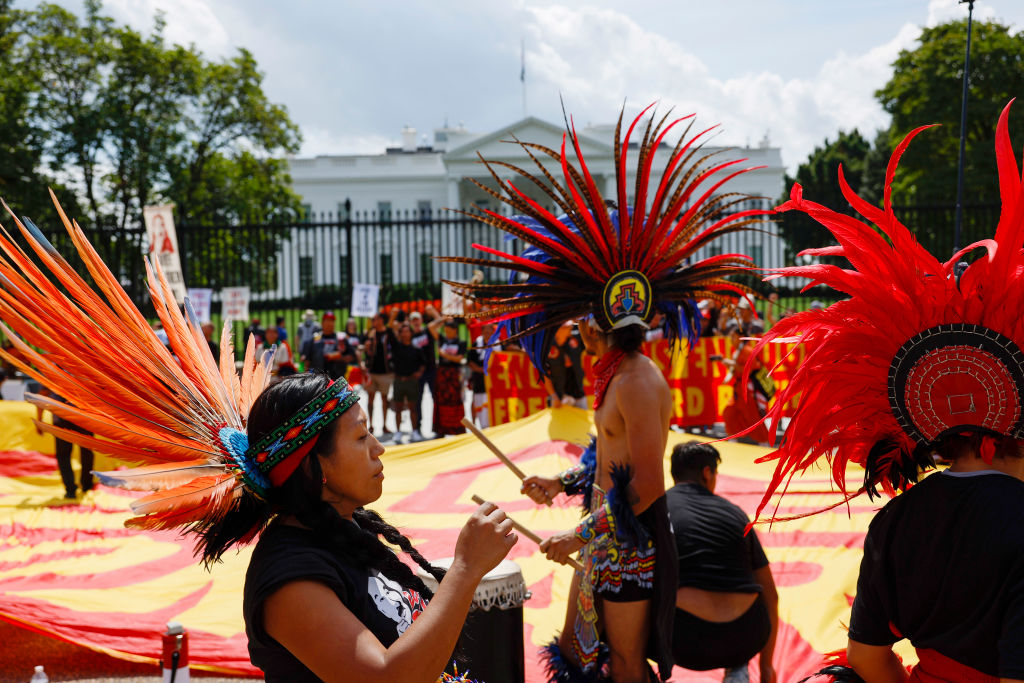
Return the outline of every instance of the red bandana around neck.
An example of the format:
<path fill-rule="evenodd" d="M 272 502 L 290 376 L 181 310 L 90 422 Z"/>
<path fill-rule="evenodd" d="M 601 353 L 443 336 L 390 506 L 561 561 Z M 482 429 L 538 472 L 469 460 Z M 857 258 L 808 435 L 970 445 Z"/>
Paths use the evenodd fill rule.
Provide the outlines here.
<path fill-rule="evenodd" d="M 609 384 L 627 354 L 619 348 L 613 348 L 608 351 L 595 363 L 593 367 L 595 378 L 595 396 L 593 405 L 593 409 L 597 410 L 603 402 Z"/>

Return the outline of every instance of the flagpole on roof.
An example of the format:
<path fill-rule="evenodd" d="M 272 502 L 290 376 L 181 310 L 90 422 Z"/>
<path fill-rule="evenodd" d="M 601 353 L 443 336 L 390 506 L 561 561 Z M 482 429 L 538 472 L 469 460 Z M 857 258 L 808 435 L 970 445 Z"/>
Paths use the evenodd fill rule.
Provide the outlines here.
<path fill-rule="evenodd" d="M 523 118 L 526 118 L 527 114 L 526 84 L 525 79 L 525 40 L 521 40 L 521 69 L 520 73 L 522 104 Z"/>

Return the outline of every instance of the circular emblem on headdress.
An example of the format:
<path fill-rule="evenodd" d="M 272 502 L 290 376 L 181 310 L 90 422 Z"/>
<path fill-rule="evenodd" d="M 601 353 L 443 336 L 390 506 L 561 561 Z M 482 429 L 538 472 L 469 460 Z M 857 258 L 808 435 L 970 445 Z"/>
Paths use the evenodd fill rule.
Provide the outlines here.
<path fill-rule="evenodd" d="M 909 339 L 891 361 L 888 378 L 889 400 L 894 415 L 905 432 L 920 443 L 931 444 L 947 434 L 962 431 L 977 431 L 1019 437 L 1024 436 L 1021 412 L 1021 396 L 1024 391 L 1024 355 L 1012 340 L 988 328 L 971 324 L 948 324 L 930 328 Z"/>
<path fill-rule="evenodd" d="M 649 281 L 643 273 L 633 270 L 619 271 L 607 281 L 603 292 L 602 301 L 603 323 L 601 327 L 607 330 L 638 324 L 646 325 L 653 316 L 653 302 L 652 289 Z"/>

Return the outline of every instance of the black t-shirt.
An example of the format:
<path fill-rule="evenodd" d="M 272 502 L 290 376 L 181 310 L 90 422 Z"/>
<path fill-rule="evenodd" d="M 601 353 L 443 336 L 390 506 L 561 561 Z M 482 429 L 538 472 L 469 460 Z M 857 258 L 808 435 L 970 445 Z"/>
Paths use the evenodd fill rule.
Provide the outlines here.
<path fill-rule="evenodd" d="M 375 332 L 373 340 L 373 351 L 369 365 L 369 372 L 375 374 L 385 374 L 393 372 L 392 361 L 392 356 L 394 348 L 398 345 L 396 337 L 392 329 L 388 328 L 383 332 Z"/>
<path fill-rule="evenodd" d="M 417 372 L 424 364 L 422 354 L 420 350 L 411 345 L 406 345 L 399 343 L 393 347 L 392 359 L 394 371 L 397 376 L 404 377 L 410 376 Z"/>
<path fill-rule="evenodd" d="M 484 366 L 485 349 L 483 348 L 485 341 L 482 337 L 478 337 L 473 348 L 469 349 L 466 357 L 467 363 L 473 363 L 482 367 Z M 486 392 L 486 382 L 485 373 L 471 368 L 470 383 L 472 392 L 481 394 Z"/>
<path fill-rule="evenodd" d="M 323 343 L 323 369 L 331 378 L 336 379 L 345 375 L 348 367 L 348 362 L 343 358 L 355 353 L 345 335 L 334 332 L 329 334 L 323 333 L 321 338 Z M 342 358 L 337 360 L 327 360 L 326 355 L 340 352 Z"/>
<path fill-rule="evenodd" d="M 937 650 L 940 654 L 992 676 L 1024 680 L 1024 482 L 994 471 L 967 476 L 944 472 L 932 475 L 888 503 L 872 520 L 865 542 L 857 590 L 849 627 L 849 638 L 866 645 L 887 646 L 900 639 L 892 629 L 908 638 L 915 647 Z"/>
<path fill-rule="evenodd" d="M 421 351 L 426 368 L 430 369 L 437 365 L 437 358 L 435 340 L 433 336 L 426 327 L 419 333 L 412 336 L 412 345 Z"/>
<path fill-rule="evenodd" d="M 387 647 L 397 640 L 426 607 L 426 601 L 417 591 L 402 588 L 399 584 L 375 571 L 355 568 L 342 556 L 332 551 L 320 535 L 309 530 L 282 524 L 271 524 L 263 534 L 253 552 L 247 572 L 243 594 L 243 610 L 251 662 L 263 670 L 267 681 L 316 681 L 320 680 L 294 656 L 268 634 L 263 626 L 262 612 L 264 601 L 285 583 L 300 580 L 318 581 L 333 590 L 343 604 Z"/>
<path fill-rule="evenodd" d="M 679 563 L 678 578 L 679 587 L 687 586 L 709 591 L 747 593 L 761 592 L 762 588 L 755 579 L 753 571 L 767 566 L 769 562 L 754 531 L 744 535 L 749 520 L 743 510 L 724 498 L 716 495 L 700 484 L 685 482 L 673 486 L 666 494 L 670 518 L 675 536 Z"/>
<path fill-rule="evenodd" d="M 465 356 L 467 349 L 467 343 L 460 339 L 449 339 L 444 337 L 439 340 L 439 350 L 451 355 L 460 355 Z M 438 362 L 439 366 L 443 367 L 460 366 L 462 363 L 454 362 L 440 357 Z"/>

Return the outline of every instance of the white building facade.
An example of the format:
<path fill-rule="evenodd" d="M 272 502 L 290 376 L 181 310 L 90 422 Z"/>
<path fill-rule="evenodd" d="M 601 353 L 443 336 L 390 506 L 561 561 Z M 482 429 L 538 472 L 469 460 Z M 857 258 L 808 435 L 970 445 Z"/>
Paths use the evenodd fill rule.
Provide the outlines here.
<path fill-rule="evenodd" d="M 372 230 L 339 234 L 304 245 L 299 234 L 282 251 L 281 277 L 302 279 L 303 285 L 325 285 L 346 280 L 387 284 L 464 278 L 467 268 L 434 263 L 432 255 L 471 255 L 474 241 L 509 250 L 508 242 L 494 229 L 480 223 L 476 230 L 461 222 L 460 234 L 452 235 L 438 229 L 416 229 L 415 218 L 455 216 L 443 210 L 476 207 L 507 212 L 500 203 L 476 185 L 475 181 L 495 190 L 497 185 L 481 158 L 517 166 L 539 175 L 533 160 L 516 139 L 560 150 L 564 128 L 531 116 L 489 134 L 472 134 L 461 127 L 436 129 L 432 145 L 416 141 L 416 130 L 403 130 L 403 145 L 375 155 L 343 155 L 294 158 L 289 160 L 293 189 L 300 195 L 313 223 L 325 224 L 347 220 L 387 224 Z M 761 205 L 771 207 L 783 191 L 784 170 L 779 149 L 763 143 L 757 147 L 727 148 L 705 146 L 696 156 L 714 152 L 714 163 L 746 159 L 705 179 L 695 198 L 738 168 L 759 167 L 732 180 L 716 193 L 731 192 L 765 198 Z M 614 125 L 600 125 L 578 131 L 582 157 L 604 197 L 616 198 L 613 147 Z M 765 220 L 763 234 L 742 236 L 742 243 L 714 245 L 709 253 L 741 251 L 751 256 L 760 267 L 781 266 L 784 252 L 774 224 Z M 491 167 L 501 181 L 513 180 L 518 188 L 547 207 L 552 203 L 530 181 L 495 163 Z M 654 157 L 649 198 L 653 195 L 677 136 L 670 135 Z M 555 178 L 563 177 L 559 164 L 531 149 Z M 632 203 L 634 179 L 627 181 L 628 200 Z M 631 145 L 631 167 L 635 167 L 637 150 Z M 634 131 L 635 142 L 643 133 Z"/>

